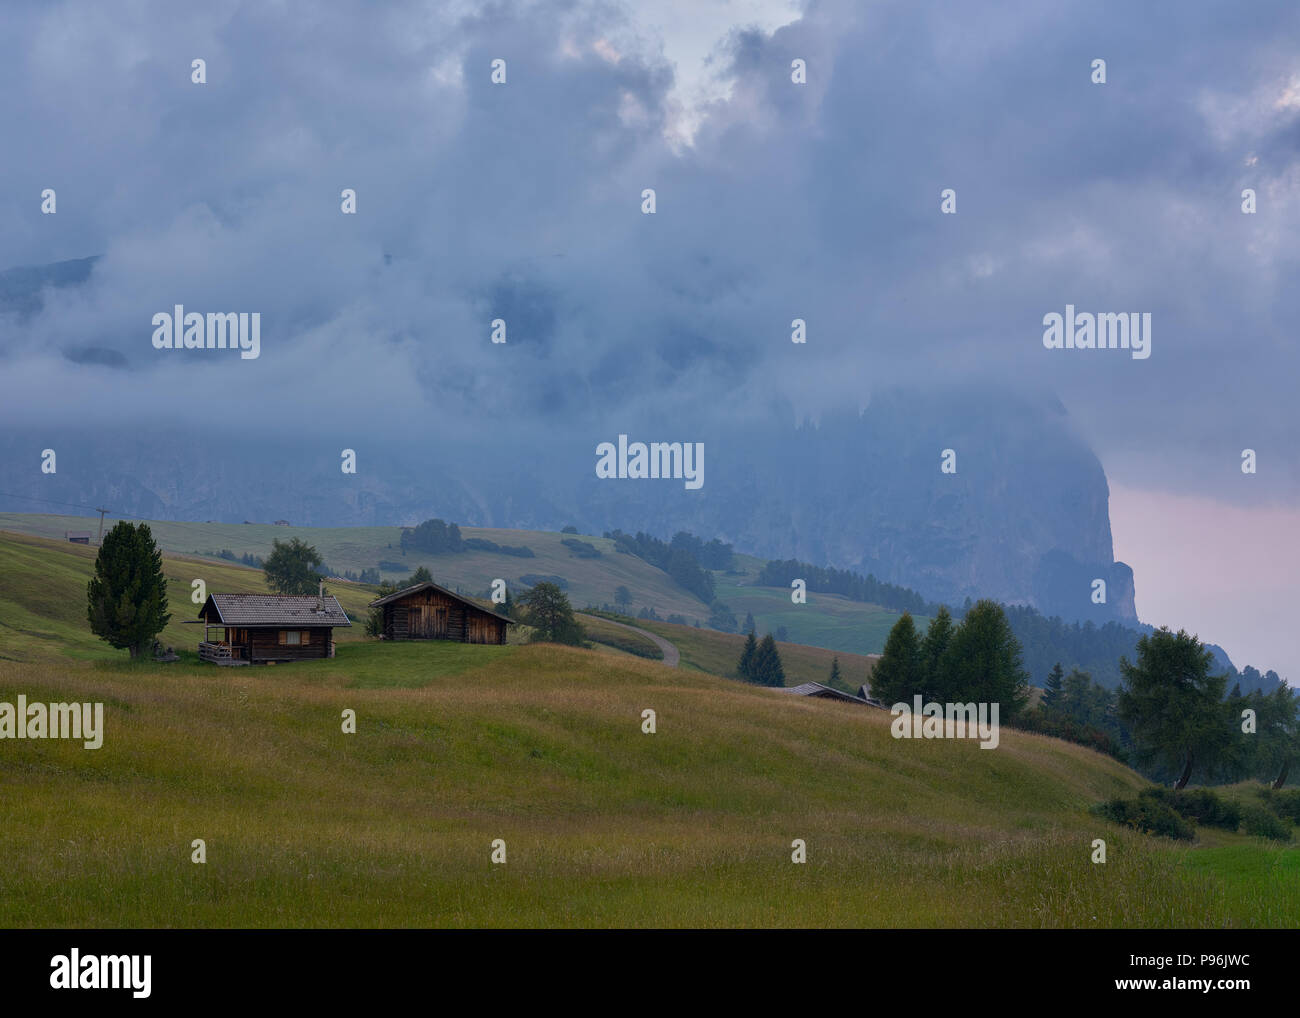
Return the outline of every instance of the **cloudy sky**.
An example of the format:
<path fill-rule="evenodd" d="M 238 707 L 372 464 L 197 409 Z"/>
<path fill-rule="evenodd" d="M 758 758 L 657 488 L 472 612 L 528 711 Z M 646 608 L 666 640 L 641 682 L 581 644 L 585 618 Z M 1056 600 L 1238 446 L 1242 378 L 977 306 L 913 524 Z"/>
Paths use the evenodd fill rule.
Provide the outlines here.
<path fill-rule="evenodd" d="M 194 422 L 211 410 L 202 392 L 237 392 L 241 406 L 289 423 L 311 412 L 319 392 L 346 393 L 331 409 L 337 420 L 372 421 L 377 402 L 414 414 L 577 422 L 612 405 L 713 406 L 722 414 L 780 402 L 813 417 L 829 406 L 863 406 L 881 384 L 988 380 L 1056 392 L 1100 457 L 1111 483 L 1116 555 L 1135 567 L 1141 618 L 1202 631 L 1235 657 L 1300 676 L 1300 655 L 1282 613 L 1300 598 L 1297 311 L 1300 307 L 1300 9 L 1293 1 L 1238 3 L 733 2 L 320 4 L 313 2 L 7 2 L 0 37 L 0 269 L 103 254 L 88 287 L 49 299 L 44 312 L 0 334 L 0 426 L 76 418 L 85 424 Z M 263 356 L 253 363 L 152 350 L 150 317 L 179 303 L 193 310 L 261 311 Z M 1152 353 L 1043 349 L 1043 316 L 1069 304 L 1083 311 L 1152 313 Z M 485 340 L 498 314 L 510 322 L 509 356 Z M 808 321 L 807 346 L 788 342 L 794 317 Z M 358 214 L 340 214 L 341 189 L 356 189 Z M 942 189 L 957 191 L 957 214 L 940 214 Z M 657 214 L 641 215 L 642 189 L 656 189 Z M 1257 450 L 1258 473 L 1241 473 L 1242 449 Z M 56 189 L 57 214 L 40 214 L 43 189 Z M 1256 191 L 1257 213 L 1242 214 L 1242 189 Z M 206 84 L 191 83 L 193 59 L 206 60 Z M 806 61 L 806 85 L 790 81 L 794 59 Z M 506 60 L 506 84 L 490 81 L 495 58 Z M 1091 81 L 1096 58 L 1106 60 L 1106 84 Z"/>

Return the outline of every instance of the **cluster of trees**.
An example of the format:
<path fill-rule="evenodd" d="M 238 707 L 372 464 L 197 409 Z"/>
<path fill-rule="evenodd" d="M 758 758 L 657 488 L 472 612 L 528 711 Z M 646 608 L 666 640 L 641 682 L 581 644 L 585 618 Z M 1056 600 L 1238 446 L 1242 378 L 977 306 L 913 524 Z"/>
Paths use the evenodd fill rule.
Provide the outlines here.
<path fill-rule="evenodd" d="M 409 551 L 434 555 L 453 554 L 476 550 L 527 558 L 535 557 L 535 553 L 528 547 L 501 545 L 483 538 L 463 538 L 458 525 L 435 518 L 427 520 L 408 530 L 403 530 L 399 543 L 404 554 Z"/>
<path fill-rule="evenodd" d="M 1058 661 L 1048 675 L 1037 710 L 1023 713 L 1016 726 L 1081 744 L 1127 762 L 1126 747 L 1132 742 L 1129 733 L 1117 715 L 1117 693 L 1095 682 L 1087 672 L 1073 668 L 1067 676 Z"/>
<path fill-rule="evenodd" d="M 602 557 L 601 551 L 589 542 L 579 540 L 575 538 L 565 538 L 561 540 L 561 544 L 568 548 L 571 554 L 579 558 L 589 559 Z"/>
<path fill-rule="evenodd" d="M 1246 690 L 1240 680 L 1228 694 L 1224 693 L 1231 674 L 1215 668 L 1215 655 L 1194 636 L 1162 628 L 1138 637 L 1133 663 L 1123 655 L 1117 666 L 1121 679 L 1119 691 L 1108 690 L 1078 668 L 1066 674 L 1058 662 L 1047 675 L 1038 709 L 1021 716 L 1016 725 L 1086 745 L 1134 763 L 1148 778 L 1182 789 L 1194 775 L 1203 783 L 1261 780 L 1283 788 L 1292 763 L 1300 754 L 1300 704 L 1293 689 L 1281 683 L 1273 687 L 1256 669 L 1242 670 L 1248 680 L 1262 680 L 1268 691 L 1255 685 Z"/>
<path fill-rule="evenodd" d="M 483 551 L 523 558 L 532 558 L 536 557 L 532 549 L 527 546 L 502 545 L 486 539 L 478 538 L 465 538 L 461 543 L 461 551 Z"/>
<path fill-rule="evenodd" d="M 877 604 L 891 609 L 917 614 L 932 614 L 935 607 L 913 590 L 878 580 L 872 575 L 863 576 L 851 571 L 820 567 L 792 559 L 767 562 L 757 577 L 757 585 L 788 588 L 794 579 L 804 579 L 809 591 L 836 594 L 855 601 Z"/>
<path fill-rule="evenodd" d="M 731 569 L 734 563 L 734 553 L 732 545 L 715 538 L 706 543 L 700 538 L 686 531 L 678 531 L 671 539 L 670 548 L 687 552 L 703 569 L 724 571 Z"/>
<path fill-rule="evenodd" d="M 785 686 L 785 675 L 774 637 L 769 633 L 761 641 L 757 640 L 752 630 L 747 637 L 737 667 L 737 675 L 746 681 L 763 686 L 781 687 Z"/>
<path fill-rule="evenodd" d="M 1162 628 L 1140 638 L 1134 663 L 1122 658 L 1123 685 L 1117 699 L 1117 714 L 1131 732 L 1138 761 L 1151 769 L 1158 779 L 1176 775 L 1174 789 L 1182 789 L 1196 772 L 1205 780 L 1239 780 L 1252 777 L 1273 782 L 1280 789 L 1288 777 L 1291 762 L 1300 751 L 1300 728 L 1295 691 L 1283 684 L 1267 694 L 1257 688 L 1244 693 L 1239 684 L 1227 694 L 1228 674 L 1214 674 L 1214 656 L 1195 636 Z"/>
<path fill-rule="evenodd" d="M 403 552 L 416 551 L 434 555 L 449 553 L 457 553 L 463 551 L 463 539 L 456 523 L 448 524 L 440 518 L 426 520 L 410 530 L 403 530 L 400 539 L 400 546 Z"/>
<path fill-rule="evenodd" d="M 674 582 L 706 604 L 711 604 L 715 597 L 713 577 L 700 565 L 691 549 L 691 541 L 699 541 L 684 532 L 680 532 L 674 539 L 681 537 L 686 539 L 673 545 L 641 532 L 629 535 L 619 530 L 604 533 L 605 537 L 614 540 L 617 551 L 633 555 L 666 572 Z"/>
<path fill-rule="evenodd" d="M 909 612 L 904 612 L 887 637 L 885 648 L 871 675 L 872 695 L 886 706 L 901 702 L 911 705 L 914 696 L 921 695 L 923 702 L 970 702 L 999 703 L 1001 720 L 1011 720 L 1023 711 L 1028 701 L 1028 676 L 1022 665 L 1021 650 L 1000 604 L 983 599 L 972 606 L 959 625 L 954 623 L 947 609 L 940 606 L 922 639 Z"/>

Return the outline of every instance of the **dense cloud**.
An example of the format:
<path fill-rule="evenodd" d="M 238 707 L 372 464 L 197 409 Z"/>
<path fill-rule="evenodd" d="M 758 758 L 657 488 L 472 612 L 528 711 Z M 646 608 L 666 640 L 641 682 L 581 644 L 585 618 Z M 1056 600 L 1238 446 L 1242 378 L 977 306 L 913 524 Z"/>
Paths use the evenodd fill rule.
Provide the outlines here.
<path fill-rule="evenodd" d="M 251 426 L 289 433 L 324 406 L 338 429 L 416 420 L 502 444 L 521 433 L 565 433 L 592 447 L 627 420 L 665 420 L 690 428 L 780 409 L 790 420 L 865 405 L 880 386 L 902 383 L 1006 381 L 1058 393 L 1116 481 L 1250 502 L 1300 493 L 1296 401 L 1297 232 L 1300 228 L 1300 9 L 1290 2 L 1213 6 L 1087 2 L 1064 4 L 813 3 L 802 19 L 771 34 L 739 28 L 721 45 L 714 70 L 731 80 L 730 96 L 701 111 L 692 146 L 677 140 L 673 67 L 632 8 L 583 3 L 472 5 L 207 4 L 180 15 L 166 2 L 116 10 L 89 3 L 8 5 L 0 45 L 0 130 L 7 156 L 0 168 L 0 266 L 34 265 L 102 253 L 85 285 L 46 291 L 43 310 L 0 318 L 0 423 L 180 427 L 220 416 L 228 435 Z M 262 357 L 152 349 L 150 317 L 180 302 L 189 310 L 262 312 Z M 1041 317 L 1070 303 L 1085 311 L 1151 311 L 1154 354 L 1141 362 L 1122 351 L 1045 351 Z M 1245 481 L 1237 465 L 1243 446 L 1259 450 L 1261 474 Z M 339 214 L 341 188 L 357 189 L 358 215 Z M 956 188 L 958 215 L 939 215 L 939 192 Z M 1240 214 L 1242 187 L 1257 189 L 1259 214 Z M 791 319 L 808 320 L 807 346 L 789 343 Z M 40 215 L 38 195 L 56 188 L 58 215 Z M 507 345 L 489 343 L 489 322 L 507 319 Z M 792 59 L 808 61 L 808 85 L 790 83 Z M 206 59 L 208 84 L 190 83 L 190 60 Z M 490 83 L 490 62 L 508 60 L 508 84 Z M 1107 85 L 1089 81 L 1093 58 L 1107 59 Z M 657 189 L 657 215 L 639 213 L 645 187 Z"/>

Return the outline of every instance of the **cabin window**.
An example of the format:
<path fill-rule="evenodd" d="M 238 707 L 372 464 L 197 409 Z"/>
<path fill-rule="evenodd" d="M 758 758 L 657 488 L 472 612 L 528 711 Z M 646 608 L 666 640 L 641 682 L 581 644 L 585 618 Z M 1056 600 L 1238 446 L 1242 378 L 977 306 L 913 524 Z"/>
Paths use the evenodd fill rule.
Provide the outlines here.
<path fill-rule="evenodd" d="M 279 631 L 279 644 L 295 646 L 307 642 L 303 637 L 307 634 L 298 631 Z"/>

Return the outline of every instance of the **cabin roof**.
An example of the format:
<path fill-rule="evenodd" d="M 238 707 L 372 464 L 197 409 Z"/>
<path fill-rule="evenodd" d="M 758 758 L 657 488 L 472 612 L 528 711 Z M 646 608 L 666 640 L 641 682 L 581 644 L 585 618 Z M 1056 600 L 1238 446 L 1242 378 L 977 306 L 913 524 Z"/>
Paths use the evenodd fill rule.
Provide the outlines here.
<path fill-rule="evenodd" d="M 795 695 L 811 696 L 836 699 L 859 703 L 868 704 L 870 701 L 815 682 L 808 682 L 796 686 L 783 688 L 779 691 Z"/>
<path fill-rule="evenodd" d="M 498 613 L 485 608 L 473 601 L 432 582 L 427 581 L 404 588 L 370 602 L 369 607 L 376 607 L 385 605 L 404 598 L 425 589 L 433 589 L 463 603 L 469 607 L 482 613 L 487 614 L 510 624 L 516 624 L 514 620 Z"/>
<path fill-rule="evenodd" d="M 251 628 L 284 626 L 299 627 L 342 627 L 351 625 L 345 612 L 333 595 L 286 596 L 253 594 L 210 594 L 200 611 L 199 618 L 205 618 L 210 605 L 215 611 L 219 624 Z"/>

